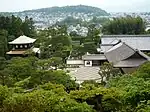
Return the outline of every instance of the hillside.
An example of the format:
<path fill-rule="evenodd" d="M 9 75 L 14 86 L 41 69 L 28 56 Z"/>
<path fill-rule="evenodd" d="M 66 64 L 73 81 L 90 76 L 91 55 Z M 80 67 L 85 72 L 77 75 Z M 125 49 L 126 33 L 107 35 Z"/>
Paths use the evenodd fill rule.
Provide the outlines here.
<path fill-rule="evenodd" d="M 27 10 L 22 12 L 8 13 L 0 13 L 3 15 L 13 15 L 11 14 L 21 17 L 23 19 L 24 19 L 26 15 L 27 16 L 31 17 L 35 20 L 36 26 L 48 26 L 54 24 L 58 21 L 62 21 L 68 17 L 72 17 L 76 19 L 80 19 L 84 21 L 88 21 L 92 19 L 95 15 L 97 17 L 106 16 L 110 16 L 108 15 L 110 14 L 105 11 L 99 8 L 95 7 L 80 5 L 76 5 L 78 6 L 72 6 L 56 7 L 46 8 L 31 10 Z"/>
<path fill-rule="evenodd" d="M 49 13 L 53 14 L 60 13 L 81 13 L 90 14 L 88 13 L 92 14 L 93 12 L 93 15 L 101 16 L 105 16 L 109 15 L 107 12 L 99 8 L 90 6 L 80 5 L 76 5 L 78 6 L 71 6 L 57 7 L 45 8 L 33 10 L 23 11 L 24 13 L 33 12 L 45 12 L 45 14 L 49 14 Z"/>

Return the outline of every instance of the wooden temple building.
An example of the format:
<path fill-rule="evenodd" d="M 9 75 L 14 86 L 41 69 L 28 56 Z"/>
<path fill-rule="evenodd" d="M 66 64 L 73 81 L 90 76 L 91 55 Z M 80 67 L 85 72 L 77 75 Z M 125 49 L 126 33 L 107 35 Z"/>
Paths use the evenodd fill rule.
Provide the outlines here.
<path fill-rule="evenodd" d="M 12 46 L 12 50 L 6 53 L 8 55 L 12 57 L 14 57 L 19 56 L 24 57 L 29 55 L 29 52 L 31 52 L 35 53 L 36 56 L 39 56 L 40 52 L 40 49 L 39 48 L 35 48 L 34 45 L 34 44 L 36 40 L 37 39 L 33 39 L 29 37 L 22 35 L 24 36 L 21 36 L 11 42 L 9 42 L 9 46 L 10 44 Z"/>
<path fill-rule="evenodd" d="M 150 61 L 150 57 L 143 53 L 143 52 L 148 53 L 150 52 L 150 35 L 103 35 L 101 38 L 101 43 L 100 47 L 101 49 L 101 53 L 103 53 L 108 61 L 108 62 L 112 63 L 115 68 L 119 68 L 125 73 L 130 73 L 135 71 L 139 66 L 148 61 Z"/>
<path fill-rule="evenodd" d="M 124 42 L 121 42 L 117 44 L 112 47 L 104 53 L 108 61 L 108 62 L 112 63 L 115 68 L 119 68 L 121 69 L 123 73 L 131 73 L 135 71 L 138 67 L 148 61 L 150 61 L 150 57 L 145 54 L 139 50 L 137 49 L 135 49 L 128 45 Z"/>
<path fill-rule="evenodd" d="M 112 63 L 114 68 L 118 68 L 124 73 L 131 73 L 135 71 L 138 67 L 148 61 L 150 61 L 150 57 L 144 53 L 150 53 L 150 35 L 103 35 L 101 38 L 100 53 L 98 54 L 88 54 L 83 56 L 81 60 L 77 60 L 69 59 L 67 61 L 67 65 L 81 65 L 87 67 L 101 66 L 104 62 L 108 62 Z"/>
<path fill-rule="evenodd" d="M 101 39 L 101 43 L 100 48 L 101 48 L 101 52 L 106 52 L 115 45 L 119 43 L 120 41 L 124 42 L 128 45 L 135 49 L 137 49 L 143 52 L 145 52 L 149 53 L 150 51 L 150 35 L 102 35 Z"/>

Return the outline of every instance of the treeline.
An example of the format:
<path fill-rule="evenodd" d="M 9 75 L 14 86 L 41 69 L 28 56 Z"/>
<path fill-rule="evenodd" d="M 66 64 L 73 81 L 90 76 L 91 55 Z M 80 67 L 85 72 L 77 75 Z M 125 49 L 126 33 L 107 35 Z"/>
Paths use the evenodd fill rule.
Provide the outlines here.
<path fill-rule="evenodd" d="M 68 25 L 66 26 L 74 25 L 75 26 L 79 24 L 82 26 L 87 27 L 92 24 L 101 25 L 103 25 L 109 21 L 109 18 L 104 18 L 106 17 L 99 18 L 95 16 L 93 17 L 94 18 L 89 21 L 86 21 L 81 19 L 77 19 L 73 17 L 70 16 L 61 21 L 56 23 L 58 25 Z"/>
<path fill-rule="evenodd" d="M 141 17 L 135 17 L 137 18 L 129 16 L 128 16 L 126 17 L 118 18 L 114 18 L 114 19 L 110 21 L 104 26 L 103 31 L 104 34 L 134 34 L 132 35 L 144 34 L 145 32 L 145 23 Z"/>
<path fill-rule="evenodd" d="M 0 30 L 5 30 L 7 31 L 9 36 L 14 36 L 15 38 L 21 36 L 19 35 L 33 36 L 34 32 L 35 34 L 34 29 L 35 31 L 34 27 L 34 23 L 32 18 L 28 18 L 27 15 L 23 21 L 20 17 L 16 17 L 13 15 L 10 17 L 0 16 Z M 8 38 L 8 40 L 11 40 L 11 38 Z"/>

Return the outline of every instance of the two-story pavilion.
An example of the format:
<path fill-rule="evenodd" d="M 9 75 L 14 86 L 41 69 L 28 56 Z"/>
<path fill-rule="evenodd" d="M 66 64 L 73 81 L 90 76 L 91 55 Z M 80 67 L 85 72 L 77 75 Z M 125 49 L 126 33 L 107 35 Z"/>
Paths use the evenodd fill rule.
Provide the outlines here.
<path fill-rule="evenodd" d="M 27 56 L 28 55 L 28 51 L 30 50 L 35 53 L 37 54 L 35 55 L 39 55 L 40 53 L 40 49 L 39 48 L 35 48 L 34 45 L 34 41 L 35 43 L 36 39 L 33 39 L 29 37 L 22 35 L 24 36 L 21 36 L 11 42 L 9 42 L 9 45 L 12 45 L 12 50 L 6 53 L 8 55 L 12 57 L 17 56 Z"/>

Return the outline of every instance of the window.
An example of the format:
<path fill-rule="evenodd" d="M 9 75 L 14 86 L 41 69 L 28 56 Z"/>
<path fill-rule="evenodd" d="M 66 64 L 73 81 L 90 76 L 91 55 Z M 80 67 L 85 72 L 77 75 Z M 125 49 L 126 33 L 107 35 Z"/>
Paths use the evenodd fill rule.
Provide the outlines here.
<path fill-rule="evenodd" d="M 92 66 L 92 61 L 85 61 L 85 66 L 90 67 Z"/>
<path fill-rule="evenodd" d="M 25 45 L 25 48 L 27 48 L 27 45 Z"/>
<path fill-rule="evenodd" d="M 23 48 L 22 44 L 21 46 L 20 44 L 20 48 Z"/>
<path fill-rule="evenodd" d="M 86 61 L 86 65 L 90 65 L 91 64 L 89 60 L 87 63 Z"/>
<path fill-rule="evenodd" d="M 17 48 L 18 48 L 18 45 L 14 46 Z"/>

